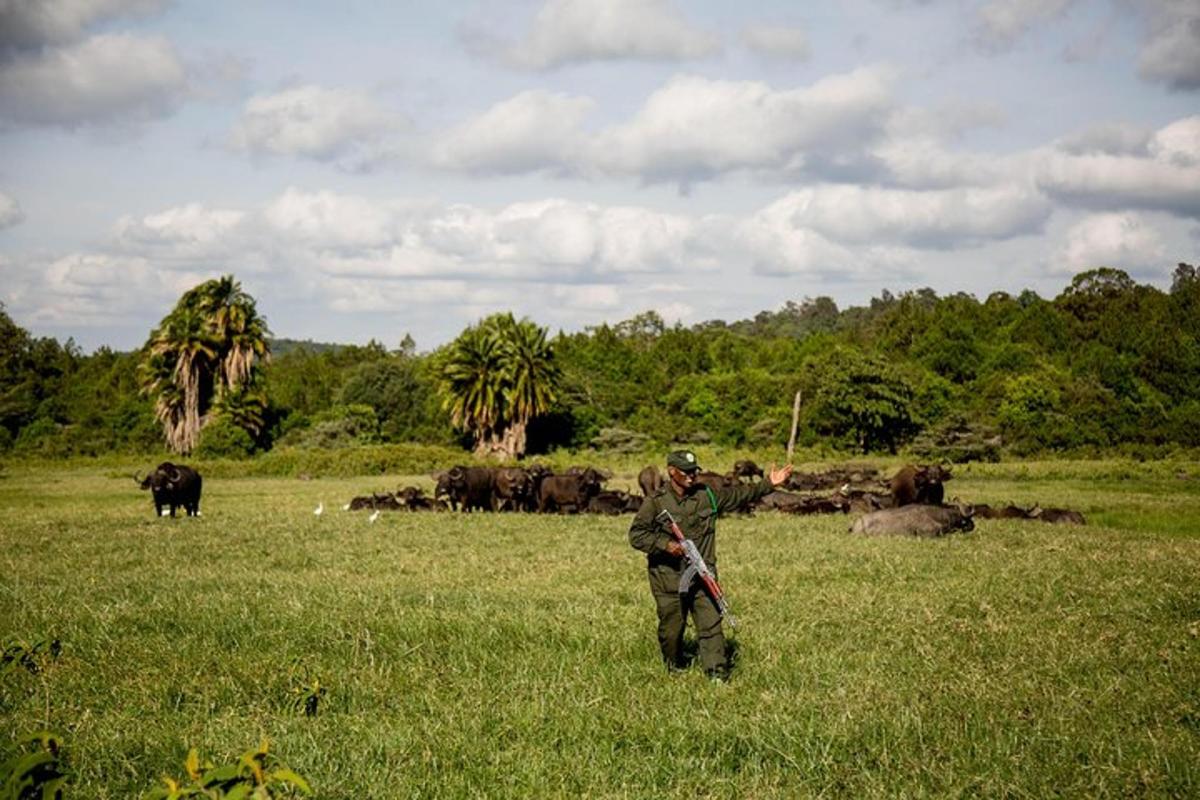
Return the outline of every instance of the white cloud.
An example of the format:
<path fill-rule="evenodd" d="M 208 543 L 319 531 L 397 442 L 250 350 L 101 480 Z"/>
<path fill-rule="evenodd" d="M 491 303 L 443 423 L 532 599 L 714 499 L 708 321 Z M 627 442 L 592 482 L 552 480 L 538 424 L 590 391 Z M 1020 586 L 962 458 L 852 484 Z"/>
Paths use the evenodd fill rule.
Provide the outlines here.
<path fill-rule="evenodd" d="M 20 297 L 28 317 L 35 323 L 50 326 L 64 325 L 86 327 L 124 325 L 149 313 L 154 319 L 147 319 L 147 326 L 155 324 L 185 290 L 218 273 L 214 271 L 164 271 L 156 261 L 117 254 L 73 253 L 55 259 L 47 264 L 34 264 L 17 271 L 15 279 L 18 284 L 14 293 Z"/>
<path fill-rule="evenodd" d="M 620 309 L 621 303 L 621 294 L 613 285 L 594 284 L 554 286 L 550 288 L 550 296 L 553 301 L 552 306 L 561 312 L 594 311 L 598 310 L 605 311 Z"/>
<path fill-rule="evenodd" d="M 393 255 L 408 258 L 408 263 L 433 263 L 444 269 L 444 263 L 428 257 L 429 250 L 453 261 L 455 269 L 479 274 L 504 275 L 526 279 L 537 276 L 571 280 L 590 274 L 613 276 L 624 273 L 668 271 L 683 268 L 696 246 L 697 224 L 689 218 L 633 207 L 607 207 L 554 199 L 510 205 L 496 212 L 464 206 L 451 207 L 416 224 Z"/>
<path fill-rule="evenodd" d="M 0 191 L 0 230 L 16 225 L 24 220 L 24 214 L 17 201 L 13 198 Z"/>
<path fill-rule="evenodd" d="M 1146 26 L 1146 32 L 1138 57 L 1138 73 L 1144 80 L 1164 84 L 1172 90 L 1189 91 L 1200 89 L 1200 5 L 1193 0 L 1124 0 L 1122 5 L 1132 10 Z M 1006 51 L 1035 29 L 1061 19 L 1076 4 L 1076 0 L 990 0 L 977 9 L 974 32 L 976 44 L 989 53 Z M 1102 47 L 1101 41 L 1108 36 L 1105 23 L 1085 37 L 1067 46 L 1064 56 L 1069 61 L 1093 54 Z"/>
<path fill-rule="evenodd" d="M 310 192 L 290 188 L 263 209 L 262 215 L 272 234 L 280 241 L 293 243 L 303 247 L 321 249 L 370 250 L 390 247 L 397 241 L 399 233 L 398 213 L 396 208 L 360 197 L 324 191 Z"/>
<path fill-rule="evenodd" d="M 92 25 L 111 18 L 156 11 L 164 5 L 163 0 L 0 0 L 0 51 L 34 49 L 47 45 L 56 45 L 78 42 Z"/>
<path fill-rule="evenodd" d="M 868 264 L 850 249 L 834 243 L 815 231 L 795 225 L 785 214 L 777 214 L 774 209 L 770 209 L 741 224 L 735 234 L 736 246 L 745 253 L 753 269 L 760 274 L 773 275 L 806 274 L 812 277 L 859 274 L 868 271 Z"/>
<path fill-rule="evenodd" d="M 355 314 L 366 312 L 393 312 L 403 309 L 426 306 L 437 308 L 444 314 L 452 307 L 482 305 L 504 300 L 492 287 L 480 287 L 464 280 L 415 280 L 367 282 L 354 275 L 328 281 L 324 286 L 330 308 L 339 312 Z"/>
<path fill-rule="evenodd" d="M 1146 4 L 1148 11 L 1148 33 L 1139 57 L 1139 75 L 1147 80 L 1162 83 L 1175 90 L 1200 90 L 1200 5 L 1193 0 L 1149 0 Z"/>
<path fill-rule="evenodd" d="M 1095 125 L 1062 138 L 1055 143 L 1058 148 L 1073 155 L 1102 154 L 1124 156 L 1147 156 L 1150 139 L 1155 133 L 1146 127 L 1124 122 L 1118 122 Z"/>
<path fill-rule="evenodd" d="M 777 91 L 760 82 L 711 80 L 703 77 L 679 76 L 651 95 L 631 122 L 604 130 L 593 142 L 590 162 L 605 173 L 636 175 L 647 181 L 678 181 L 685 184 L 735 170 L 820 174 L 861 158 L 864 145 L 880 136 L 890 105 L 891 73 L 880 68 L 862 68 L 846 74 L 827 77 L 805 89 Z"/>
<path fill-rule="evenodd" d="M 235 210 L 186 204 L 145 216 L 119 218 L 109 243 L 98 252 L 76 253 L 19 272 L 23 277 L 8 287 L 8 297 L 19 297 L 22 313 L 50 326 L 95 325 L 152 326 L 181 291 L 210 276 L 232 271 L 269 283 L 272 297 L 339 314 L 403 314 L 407 324 L 438 330 L 450 329 L 497 309 L 508 308 L 571 328 L 626 314 L 630 302 L 654 302 L 665 318 L 686 318 L 734 307 L 731 297 L 752 297 L 751 284 L 776 277 L 837 281 L 896 282 L 917 274 L 936 249 L 961 248 L 1039 231 L 1049 207 L 1035 192 L 1019 185 L 919 191 L 822 184 L 788 194 L 751 214 L 685 215 L 632 206 L 610 206 L 553 198 L 491 208 L 375 199 L 327 191 L 288 190 L 263 205 Z M 1071 252 L 1095 252 L 1103 238 L 1088 229 Z M 1127 234 L 1128 250 L 1150 240 Z"/>
<path fill-rule="evenodd" d="M 370 281 L 404 279 L 439 280 L 468 279 L 494 285 L 505 280 L 579 286 L 621 284 L 635 275 L 713 273 L 738 265 L 774 272 L 866 273 L 908 262 L 910 250 L 964 247 L 1039 231 L 1050 209 L 1032 190 L 1016 186 L 918 192 L 825 184 L 789 194 L 748 216 L 687 216 L 631 206 L 606 206 L 554 198 L 508 205 L 494 210 L 461 204 L 445 206 L 370 199 L 326 191 L 310 192 L 292 188 L 260 208 L 242 211 L 187 205 L 137 219 L 119 219 L 112 242 L 113 255 L 154 258 L 155 263 L 177 270 L 204 270 L 229 259 L 267 271 L 318 274 Z"/>
<path fill-rule="evenodd" d="M 742 41 L 750 49 L 761 54 L 774 58 L 799 61 L 808 59 L 810 55 L 810 47 L 807 34 L 802 28 L 761 24 L 747 27 L 742 33 Z"/>
<path fill-rule="evenodd" d="M 801 178 L 856 180 L 880 178 L 885 164 L 872 149 L 885 143 L 895 110 L 890 94 L 896 76 L 886 67 L 866 67 L 822 79 L 807 87 L 778 91 L 761 82 L 713 80 L 697 76 L 677 76 L 649 95 L 631 118 L 593 133 L 584 126 L 596 103 L 591 98 L 541 90 L 524 91 L 446 130 L 428 134 L 423 161 L 440 169 L 486 175 L 545 173 L 562 177 L 633 177 L 645 183 L 676 182 L 683 186 L 735 172 L 748 172 L 772 182 Z M 309 86 L 251 100 L 230 140 L 235 148 L 254 153 L 290 154 L 365 170 L 382 164 L 407 147 L 409 158 L 418 159 L 415 135 L 403 136 L 401 124 L 363 95 Z M 942 128 L 959 130 L 981 122 L 984 111 L 963 108 L 943 116 Z"/>
<path fill-rule="evenodd" d="M 1090 216 L 1075 225 L 1067 232 L 1066 243 L 1060 251 L 1052 268 L 1055 273 L 1070 274 L 1101 267 L 1113 267 L 1137 274 L 1159 274 L 1166 265 L 1166 249 L 1161 235 L 1140 216 L 1132 213 L 1111 213 Z"/>
<path fill-rule="evenodd" d="M 927 191 L 918 191 L 824 184 L 788 194 L 748 218 L 734 222 L 731 242 L 724 246 L 730 257 L 749 261 L 757 272 L 769 275 L 801 274 L 828 280 L 875 279 L 886 275 L 895 279 L 917 274 L 925 251 L 961 249 L 1040 233 L 1052 211 L 1050 204 L 1029 187 L 1019 185 Z"/>
<path fill-rule="evenodd" d="M 1161 162 L 1173 164 L 1182 168 L 1191 168 L 1200 167 L 1200 115 L 1177 120 L 1161 129 L 1152 136 L 1147 149 L 1152 157 Z"/>
<path fill-rule="evenodd" d="M 577 62 L 623 59 L 678 60 L 702 58 L 718 51 L 717 37 L 693 27 L 668 0 L 547 0 L 538 12 L 530 29 L 523 39 L 505 50 L 504 57 L 510 64 L 522 68 L 540 70 Z"/>
<path fill-rule="evenodd" d="M 477 172 L 516 173 L 534 171 L 545 168 L 564 170 L 576 160 L 581 137 L 581 126 L 584 118 L 594 105 L 592 100 L 538 90 L 523 92 L 494 106 L 486 112 L 439 137 L 431 155 L 434 163 L 442 167 Z"/>
<path fill-rule="evenodd" d="M 1036 25 L 1059 18 L 1076 0 L 990 0 L 977 11 L 976 40 L 986 50 L 1003 50 L 1010 47 Z"/>
<path fill-rule="evenodd" d="M 1188 217 L 1200 217 L 1200 117 L 1187 117 L 1161 129 L 1148 140 L 1145 155 L 1111 155 L 1107 153 L 1091 153 L 1080 155 L 1055 149 L 1039 156 L 1038 185 L 1053 197 L 1066 203 L 1087 208 L 1161 210 Z"/>
<path fill-rule="evenodd" d="M 115 226 L 112 247 L 121 254 L 147 256 L 171 268 L 202 268 L 217 260 L 236 258 L 240 266 L 259 264 L 265 269 L 313 269 L 334 274 L 381 278 L 436 278 L 455 276 L 497 281 L 503 278 L 575 282 L 590 275 L 618 281 L 621 275 L 679 270 L 703 258 L 700 241 L 704 223 L 693 218 L 626 206 L 609 207 L 556 199 L 510 204 L 495 211 L 467 205 L 436 206 L 400 201 L 381 201 L 326 191 L 311 192 L 292 188 L 257 210 L 208 209 L 195 203 L 139 218 L 122 217 Z"/>
<path fill-rule="evenodd" d="M 46 49 L 8 61 L 0 71 L 0 119 L 19 124 L 75 126 L 92 123 L 139 122 L 167 115 L 187 90 L 187 78 L 185 69 L 171 44 L 163 37 L 146 37 L 127 34 L 103 34 L 60 48 Z"/>
<path fill-rule="evenodd" d="M 229 237 L 246 216 L 243 212 L 234 210 L 207 209 L 198 204 L 189 204 L 137 219 L 128 215 L 119 219 L 116 226 L 116 236 L 119 241 L 131 247 L 143 246 L 156 247 L 208 247 Z"/>
<path fill-rule="evenodd" d="M 1027 159 L 1024 155 L 1000 156 L 977 153 L 963 153 L 951 151 L 939 140 L 927 136 L 908 139 L 892 139 L 886 141 L 873 150 L 873 154 L 884 168 L 888 182 L 908 189 L 946 189 L 968 186 L 993 186 L 1022 178 L 1029 170 L 1026 164 Z"/>
<path fill-rule="evenodd" d="M 912 189 L 942 189 L 967 186 L 994 186 L 1028 179 L 1030 171 L 1024 154 L 997 155 L 989 153 L 955 152 L 946 144 L 977 128 L 998 128 L 1004 121 L 1004 113 L 991 102 L 953 102 L 934 108 L 905 107 L 895 110 L 888 118 L 885 135 L 869 152 L 882 165 L 880 181 Z"/>
<path fill-rule="evenodd" d="M 359 91 L 305 85 L 266 95 L 256 95 L 248 101 L 229 138 L 230 147 L 255 155 L 291 155 L 325 161 L 336 161 L 344 168 L 354 170 L 368 168 L 391 155 L 396 144 L 391 140 L 408 126 L 403 118 L 381 107 L 371 96 Z"/>
<path fill-rule="evenodd" d="M 677 323 L 682 323 L 690 319 L 695 313 L 695 309 L 691 305 L 681 302 L 672 302 L 658 305 L 650 309 L 657 312 L 664 322 L 669 325 L 673 325 Z"/>
<path fill-rule="evenodd" d="M 960 247 L 1040 232 L 1051 211 L 1049 203 L 1034 190 L 1020 186 L 922 191 L 867 188 L 849 185 L 824 185 L 792 193 L 773 204 L 770 213 L 799 229 L 810 229 L 831 240 L 846 244 L 897 244 L 928 248 Z"/>

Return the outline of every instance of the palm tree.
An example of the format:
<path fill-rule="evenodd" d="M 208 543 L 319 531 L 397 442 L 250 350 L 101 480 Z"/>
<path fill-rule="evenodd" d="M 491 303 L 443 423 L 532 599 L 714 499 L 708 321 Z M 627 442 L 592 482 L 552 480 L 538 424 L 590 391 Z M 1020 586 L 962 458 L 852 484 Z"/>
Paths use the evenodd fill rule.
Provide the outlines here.
<path fill-rule="evenodd" d="M 495 440 L 495 431 L 504 418 L 503 369 L 501 340 L 486 320 L 478 325 L 467 329 L 451 344 L 445 354 L 441 369 L 441 386 L 444 396 L 443 407 L 450 411 L 452 424 L 474 436 L 476 453 L 484 454 L 490 450 Z"/>
<path fill-rule="evenodd" d="M 266 360 L 268 353 L 267 337 L 269 333 L 264 320 L 258 316 L 254 299 L 244 292 L 231 275 L 201 285 L 200 308 L 208 319 L 222 356 L 218 369 L 221 380 L 216 388 L 218 395 L 241 386 L 249 379 L 256 360 Z"/>
<path fill-rule="evenodd" d="M 444 398 L 443 407 L 450 411 L 452 424 L 473 435 L 478 456 L 500 451 L 512 459 L 525 453 L 527 426 L 533 418 L 547 412 L 554 401 L 559 374 L 545 330 L 528 320 L 516 321 L 510 313 L 492 315 L 464 331 L 447 349 L 441 365 L 441 388 Z"/>
<path fill-rule="evenodd" d="M 547 339 L 547 331 L 527 319 L 516 322 L 509 313 L 502 323 L 507 406 L 510 410 L 503 447 L 510 459 L 525 454 L 528 423 L 533 419 L 549 411 L 556 397 L 556 386 L 561 373 L 553 359 L 553 351 Z"/>
<path fill-rule="evenodd" d="M 259 362 L 269 358 L 267 323 L 257 313 L 255 302 L 230 275 L 198 285 L 183 295 L 172 312 L 152 332 L 145 346 L 140 375 L 143 393 L 154 396 L 156 417 L 163 426 L 168 448 L 185 455 L 194 448 L 213 408 L 219 406 L 226 394 L 237 395 L 253 383 Z M 241 398 L 230 405 L 238 408 L 244 420 L 261 420 L 261 414 L 246 413 L 246 401 Z"/>

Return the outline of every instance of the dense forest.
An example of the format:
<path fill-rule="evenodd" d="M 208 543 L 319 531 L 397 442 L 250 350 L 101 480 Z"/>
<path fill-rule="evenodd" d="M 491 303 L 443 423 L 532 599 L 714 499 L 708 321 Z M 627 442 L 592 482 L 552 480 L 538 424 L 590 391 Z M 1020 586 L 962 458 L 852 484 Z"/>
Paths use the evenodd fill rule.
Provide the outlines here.
<path fill-rule="evenodd" d="M 614 324 L 546 337 L 542 345 L 553 388 L 531 407 L 525 453 L 592 447 L 633 450 L 679 442 L 751 448 L 783 444 L 790 434 L 794 399 L 799 395 L 798 443 L 827 445 L 842 452 L 910 452 L 959 460 L 1057 452 L 1091 454 L 1115 451 L 1150 457 L 1200 445 L 1200 275 L 1192 265 L 1180 264 L 1166 293 L 1111 268 L 1080 273 L 1052 300 L 1033 293 L 941 296 L 929 288 L 871 299 L 870 305 L 841 309 L 827 296 L 797 301 L 747 320 L 670 326 L 652 311 Z M 362 347 L 270 339 L 247 383 L 200 409 L 197 456 L 250 456 L 276 447 L 329 448 L 368 443 L 415 442 L 470 447 L 480 441 L 463 422 L 464 407 L 447 394 L 447 376 L 474 325 L 456 341 L 421 354 L 407 335 L 393 348 L 374 341 Z M 135 352 L 82 352 L 73 342 L 33 337 L 0 309 L 0 453 L 41 457 L 162 452 L 169 411 L 151 390 L 175 367 L 156 356 L 168 320 Z"/>

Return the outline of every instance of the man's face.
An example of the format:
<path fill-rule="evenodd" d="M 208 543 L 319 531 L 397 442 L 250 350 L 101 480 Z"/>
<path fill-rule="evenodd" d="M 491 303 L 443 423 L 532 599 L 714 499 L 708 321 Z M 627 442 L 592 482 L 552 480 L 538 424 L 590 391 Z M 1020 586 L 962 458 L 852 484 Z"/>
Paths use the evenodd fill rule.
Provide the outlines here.
<path fill-rule="evenodd" d="M 673 484 L 682 491 L 686 491 L 694 485 L 698 471 L 697 469 L 683 470 L 672 466 L 667 469 Z"/>

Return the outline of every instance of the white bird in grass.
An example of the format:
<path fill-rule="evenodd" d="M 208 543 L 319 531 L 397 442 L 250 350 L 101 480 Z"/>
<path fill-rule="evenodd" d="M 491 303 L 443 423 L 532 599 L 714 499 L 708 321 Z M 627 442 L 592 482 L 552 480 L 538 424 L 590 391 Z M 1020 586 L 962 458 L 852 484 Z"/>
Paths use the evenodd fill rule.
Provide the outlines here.
<path fill-rule="evenodd" d="M 315 516 L 319 516 L 323 514 L 324 508 L 323 501 L 321 501 L 313 512 Z"/>
<path fill-rule="evenodd" d="M 380 515 L 380 512 L 377 508 L 370 516 L 368 519 L 368 522 L 373 523 L 377 520 Z"/>

